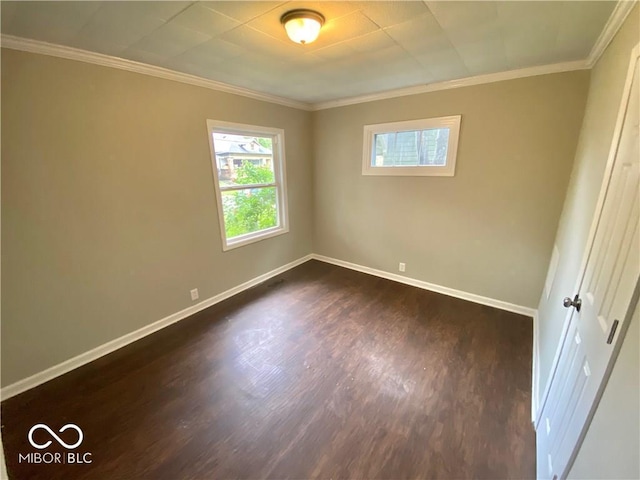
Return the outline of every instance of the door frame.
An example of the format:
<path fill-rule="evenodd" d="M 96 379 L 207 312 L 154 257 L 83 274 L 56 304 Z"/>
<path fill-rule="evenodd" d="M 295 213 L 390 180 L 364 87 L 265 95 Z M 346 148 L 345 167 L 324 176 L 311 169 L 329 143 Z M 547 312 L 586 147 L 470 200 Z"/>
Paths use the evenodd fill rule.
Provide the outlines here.
<path fill-rule="evenodd" d="M 631 52 L 627 73 L 618 111 L 617 117 L 601 186 L 592 221 L 574 290 L 570 294 L 574 294 L 580 292 L 586 271 L 587 264 L 592 253 L 596 233 L 602 217 L 602 213 L 618 151 L 624 121 L 630 100 L 631 87 L 636 65 L 640 60 L 640 42 L 634 46 Z M 628 317 L 631 315 L 640 295 L 640 279 L 638 279 L 628 310 L 625 315 L 625 320 L 614 342 L 612 352 L 589 413 L 582 428 L 582 432 L 574 448 L 564 473 L 569 471 L 582 444 L 583 440 L 612 371 L 630 322 Z M 570 308 L 565 317 L 560 337 L 544 392 L 540 402 L 533 427 L 537 430 L 542 418 L 552 384 L 555 378 L 559 361 L 567 339 L 567 334 L 574 316 L 574 311 Z"/>

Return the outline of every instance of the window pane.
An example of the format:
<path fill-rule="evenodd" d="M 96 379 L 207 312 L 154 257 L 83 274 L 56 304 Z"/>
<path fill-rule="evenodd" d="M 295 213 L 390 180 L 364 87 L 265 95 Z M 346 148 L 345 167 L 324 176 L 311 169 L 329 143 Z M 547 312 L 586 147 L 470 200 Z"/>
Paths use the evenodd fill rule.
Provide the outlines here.
<path fill-rule="evenodd" d="M 225 133 L 213 133 L 214 146 L 220 186 L 274 183 L 275 177 L 273 164 L 272 137 L 259 137 L 236 135 Z"/>
<path fill-rule="evenodd" d="M 263 187 L 222 192 L 222 202 L 226 235 L 227 239 L 277 226 L 278 224 L 276 193 L 276 187 Z"/>
<path fill-rule="evenodd" d="M 449 128 L 436 128 L 432 129 L 375 134 L 374 138 L 375 152 L 371 165 L 383 167 L 396 166 L 446 166 L 447 149 L 449 137 Z"/>

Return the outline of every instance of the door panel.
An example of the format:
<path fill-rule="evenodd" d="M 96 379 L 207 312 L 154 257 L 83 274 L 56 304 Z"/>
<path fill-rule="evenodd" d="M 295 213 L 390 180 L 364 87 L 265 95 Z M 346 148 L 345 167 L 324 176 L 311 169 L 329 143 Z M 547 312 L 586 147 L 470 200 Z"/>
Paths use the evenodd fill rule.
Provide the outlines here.
<path fill-rule="evenodd" d="M 543 409 L 541 426 L 538 430 L 538 446 L 547 459 L 548 471 L 537 473 L 540 478 L 562 478 L 566 476 L 588 422 L 612 356 L 615 342 L 607 343 L 613 324 L 617 319 L 619 332 L 630 308 L 634 290 L 640 278 L 640 209 L 639 205 L 640 175 L 640 150 L 639 146 L 640 118 L 640 91 L 638 87 L 638 66 L 636 61 L 629 97 L 612 170 L 589 258 L 585 267 L 579 294 L 582 299 L 581 309 L 575 309 L 571 318 L 558 364 Z"/>

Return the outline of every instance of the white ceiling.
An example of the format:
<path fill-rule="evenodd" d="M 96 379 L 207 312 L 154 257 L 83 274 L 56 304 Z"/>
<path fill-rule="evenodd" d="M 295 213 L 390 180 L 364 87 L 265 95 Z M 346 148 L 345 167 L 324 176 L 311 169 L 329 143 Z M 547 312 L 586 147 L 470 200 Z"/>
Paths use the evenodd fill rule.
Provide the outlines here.
<path fill-rule="evenodd" d="M 27 2 L 1 1 L 2 33 L 81 49 L 145 63 L 298 101 L 314 103 L 461 78 L 587 58 L 616 4 L 612 1 L 452 2 L 391 1 L 327 2 L 216 1 L 184 2 L 179 1 Z M 317 41 L 304 47 L 288 40 L 279 20 L 283 13 L 294 8 L 311 8 L 325 15 L 326 22 Z"/>

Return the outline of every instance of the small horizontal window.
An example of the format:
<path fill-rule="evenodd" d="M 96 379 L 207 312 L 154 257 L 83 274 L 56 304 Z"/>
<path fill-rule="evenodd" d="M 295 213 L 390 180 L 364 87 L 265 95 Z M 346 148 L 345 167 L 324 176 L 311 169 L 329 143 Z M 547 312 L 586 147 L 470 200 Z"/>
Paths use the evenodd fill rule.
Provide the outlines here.
<path fill-rule="evenodd" d="M 461 115 L 372 125 L 364 126 L 363 160 L 362 175 L 429 176 L 453 176 L 455 172 L 455 167 Z"/>

